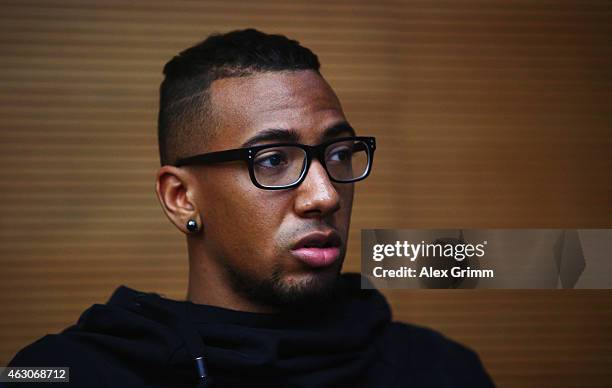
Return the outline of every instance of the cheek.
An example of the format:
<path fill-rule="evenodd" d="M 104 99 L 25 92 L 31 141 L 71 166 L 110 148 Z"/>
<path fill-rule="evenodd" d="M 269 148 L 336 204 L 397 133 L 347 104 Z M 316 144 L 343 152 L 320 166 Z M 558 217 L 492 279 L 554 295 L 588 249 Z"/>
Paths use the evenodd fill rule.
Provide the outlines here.
<path fill-rule="evenodd" d="M 254 257 L 269 255 L 275 247 L 271 242 L 282 221 L 282 217 L 285 211 L 286 198 L 279 192 L 266 191 L 256 188 L 251 182 L 246 171 L 245 177 L 237 176 L 236 171 L 231 175 L 209 174 L 208 180 L 216 183 L 213 187 L 202 187 L 202 214 L 205 227 L 208 233 L 206 237 L 207 243 L 212 247 L 215 254 L 232 261 L 243 261 L 248 259 L 251 263 Z"/>
<path fill-rule="evenodd" d="M 281 223 L 285 211 L 284 202 L 282 198 L 274 196 L 275 193 L 267 192 L 256 188 L 247 192 L 242 192 L 239 196 L 232 198 L 232 204 L 236 209 L 235 225 L 244 231 L 248 231 L 251 235 L 248 239 L 262 245 L 270 243 L 270 239 L 275 235 L 276 231 Z M 241 239 L 246 237 L 240 236 Z"/>
<path fill-rule="evenodd" d="M 336 186 L 336 189 L 340 197 L 340 201 L 341 207 L 337 214 L 347 223 L 350 219 L 354 194 L 354 184 L 344 184 Z M 348 224 L 347 227 L 348 230 Z"/>

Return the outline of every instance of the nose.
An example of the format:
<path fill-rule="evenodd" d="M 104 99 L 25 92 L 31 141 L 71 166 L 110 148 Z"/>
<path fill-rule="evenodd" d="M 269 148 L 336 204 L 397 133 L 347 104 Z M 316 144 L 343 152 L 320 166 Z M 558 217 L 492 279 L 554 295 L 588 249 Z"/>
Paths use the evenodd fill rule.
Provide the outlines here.
<path fill-rule="evenodd" d="M 296 189 L 295 211 L 299 216 L 307 218 L 312 217 L 324 217 L 337 211 L 340 209 L 340 196 L 329 177 L 325 169 L 319 161 L 315 159 L 311 164 L 304 180 Z"/>

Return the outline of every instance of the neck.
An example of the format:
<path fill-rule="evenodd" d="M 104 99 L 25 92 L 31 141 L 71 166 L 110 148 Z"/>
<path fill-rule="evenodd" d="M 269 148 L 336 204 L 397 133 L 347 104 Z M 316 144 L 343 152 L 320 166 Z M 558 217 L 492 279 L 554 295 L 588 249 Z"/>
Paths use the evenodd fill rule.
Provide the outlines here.
<path fill-rule="evenodd" d="M 247 295 L 243 295 L 233 290 L 232 285 L 226 270 L 218 261 L 212 259 L 212 255 L 208 254 L 201 241 L 189 235 L 188 240 L 189 268 L 189 278 L 187 294 L 187 299 L 193 303 L 214 306 L 239 311 L 261 313 L 273 313 L 278 311 L 275 308 L 257 303 L 249 299 Z"/>

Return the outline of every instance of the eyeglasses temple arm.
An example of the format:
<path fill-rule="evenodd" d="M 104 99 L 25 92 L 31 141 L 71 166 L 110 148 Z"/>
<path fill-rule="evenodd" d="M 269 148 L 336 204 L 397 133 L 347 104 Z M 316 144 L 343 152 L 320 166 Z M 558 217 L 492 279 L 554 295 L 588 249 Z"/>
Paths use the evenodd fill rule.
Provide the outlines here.
<path fill-rule="evenodd" d="M 202 165 L 214 163 L 225 162 L 239 160 L 244 160 L 248 159 L 249 148 L 242 148 L 238 149 L 228 150 L 223 151 L 213 152 L 204 154 L 196 155 L 178 160 L 174 165 L 178 167 L 182 166 L 191 165 Z"/>

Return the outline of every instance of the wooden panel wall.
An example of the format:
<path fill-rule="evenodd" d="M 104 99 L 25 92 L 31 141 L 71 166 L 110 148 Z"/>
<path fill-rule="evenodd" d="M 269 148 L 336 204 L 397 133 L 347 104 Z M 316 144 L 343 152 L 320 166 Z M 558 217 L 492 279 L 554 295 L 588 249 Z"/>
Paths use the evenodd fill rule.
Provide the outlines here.
<path fill-rule="evenodd" d="M 359 232 L 361 228 L 612 227 L 612 3 L 605 1 L 494 0 L 377 2 L 361 1 L 208 1 L 194 2 L 52 1 L 0 1 L 0 365 L 5 365 L 19 348 L 46 333 L 58 331 L 75 321 L 81 311 L 93 303 L 104 302 L 119 283 L 184 299 L 187 275 L 185 241 L 163 216 L 154 196 L 154 175 L 157 167 L 156 130 L 157 92 L 163 64 L 177 52 L 216 31 L 253 27 L 294 37 L 317 52 L 323 64 L 323 72 L 342 99 L 348 118 L 360 133 L 376 135 L 379 143 L 374 174 L 357 188 L 347 270 L 359 271 Z M 612 291 L 429 291 L 387 291 L 397 319 L 433 327 L 477 350 L 500 387 L 605 387 L 612 379 Z"/>

